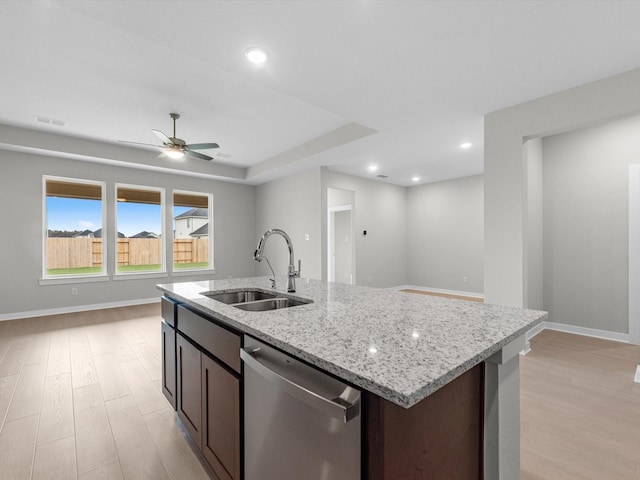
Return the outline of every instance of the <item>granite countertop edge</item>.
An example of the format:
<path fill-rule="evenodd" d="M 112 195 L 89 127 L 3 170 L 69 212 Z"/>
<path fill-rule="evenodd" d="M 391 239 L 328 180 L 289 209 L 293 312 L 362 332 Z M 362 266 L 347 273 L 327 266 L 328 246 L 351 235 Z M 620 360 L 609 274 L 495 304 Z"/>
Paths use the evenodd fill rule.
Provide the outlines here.
<path fill-rule="evenodd" d="M 394 337 L 396 324 L 385 317 L 371 300 L 382 296 L 391 304 L 415 303 L 419 308 L 408 313 L 403 321 L 427 328 L 432 322 L 430 308 L 437 314 L 432 317 L 445 316 L 447 311 L 457 311 L 466 321 L 468 316 L 482 317 L 482 304 L 425 296 L 369 287 L 359 287 L 309 280 L 294 293 L 277 290 L 278 296 L 300 297 L 314 301 L 307 305 L 268 312 L 246 312 L 206 297 L 201 293 L 214 291 L 219 293 L 233 291 L 243 288 L 254 288 L 270 292 L 268 277 L 250 277 L 241 279 L 188 282 L 157 285 L 160 291 L 202 313 L 210 316 L 234 329 L 252 336 L 402 407 L 409 408 L 491 356 L 538 324 L 548 316 L 546 312 L 488 305 L 492 314 L 502 321 L 510 315 L 516 316 L 521 312 L 527 312 L 527 320 L 510 322 L 508 331 L 466 349 L 464 358 L 447 361 L 442 370 L 424 367 L 413 377 L 408 373 L 404 379 L 401 365 L 400 372 L 392 360 L 386 366 L 373 360 L 368 363 L 352 357 L 350 348 L 336 349 L 328 348 L 331 337 L 324 339 L 319 332 L 310 340 L 305 337 L 306 323 L 297 324 L 301 317 L 311 318 L 310 324 L 321 332 L 323 320 L 329 317 L 340 320 L 340 327 L 349 330 L 350 323 L 360 326 L 353 318 L 359 315 L 375 323 L 379 338 Z M 365 305 L 357 305 L 360 296 L 365 297 Z M 333 312 L 333 306 L 339 306 L 345 311 Z M 394 344 L 394 348 L 403 349 L 402 345 Z M 286 281 L 279 281 L 279 285 L 286 285 Z M 472 326 L 469 330 L 480 330 Z M 358 349 L 365 345 L 360 342 Z"/>

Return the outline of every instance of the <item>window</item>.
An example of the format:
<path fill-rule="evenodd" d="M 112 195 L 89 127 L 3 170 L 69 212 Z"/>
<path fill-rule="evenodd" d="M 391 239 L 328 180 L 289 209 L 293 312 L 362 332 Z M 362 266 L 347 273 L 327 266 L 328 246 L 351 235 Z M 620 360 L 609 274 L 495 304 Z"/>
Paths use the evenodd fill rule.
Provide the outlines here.
<path fill-rule="evenodd" d="M 174 191 L 173 196 L 174 242 L 173 248 L 174 270 L 201 269 L 213 269 L 213 235 L 212 194 Z"/>
<path fill-rule="evenodd" d="M 160 272 L 165 271 L 164 265 L 163 210 L 164 190 L 159 188 L 144 187 L 118 184 L 116 188 L 117 208 L 116 207 L 117 248 L 116 253 L 117 259 L 116 274 Z"/>
<path fill-rule="evenodd" d="M 44 186 L 44 250 L 43 277 L 99 275 L 105 273 L 105 256 L 104 240 L 102 235 L 105 215 L 104 193 L 105 189 L 104 183 L 74 179 L 44 176 L 43 180 Z"/>

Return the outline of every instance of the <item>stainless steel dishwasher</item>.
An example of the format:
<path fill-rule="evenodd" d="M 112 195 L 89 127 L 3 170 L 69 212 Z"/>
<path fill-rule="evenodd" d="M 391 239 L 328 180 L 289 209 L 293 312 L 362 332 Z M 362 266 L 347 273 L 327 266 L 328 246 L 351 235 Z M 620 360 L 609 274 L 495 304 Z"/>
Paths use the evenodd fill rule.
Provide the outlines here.
<path fill-rule="evenodd" d="M 241 357 L 244 362 L 244 402 L 245 480 L 361 480 L 361 438 L 360 391 L 249 336 L 245 336 Z"/>

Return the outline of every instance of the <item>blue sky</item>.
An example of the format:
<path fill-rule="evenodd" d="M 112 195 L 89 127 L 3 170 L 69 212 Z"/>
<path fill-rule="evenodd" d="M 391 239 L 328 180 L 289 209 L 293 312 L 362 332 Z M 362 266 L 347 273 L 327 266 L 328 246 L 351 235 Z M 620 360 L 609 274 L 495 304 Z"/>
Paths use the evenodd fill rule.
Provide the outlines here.
<path fill-rule="evenodd" d="M 48 229 L 73 231 L 78 230 L 83 231 L 88 229 L 94 231 L 102 227 L 102 202 L 98 200 L 47 197 L 47 211 Z M 161 234 L 160 205 L 141 204 L 126 202 L 118 202 L 117 216 L 118 220 L 118 231 L 128 237 L 143 231 Z M 174 207 L 174 217 L 190 209 L 190 207 Z"/>

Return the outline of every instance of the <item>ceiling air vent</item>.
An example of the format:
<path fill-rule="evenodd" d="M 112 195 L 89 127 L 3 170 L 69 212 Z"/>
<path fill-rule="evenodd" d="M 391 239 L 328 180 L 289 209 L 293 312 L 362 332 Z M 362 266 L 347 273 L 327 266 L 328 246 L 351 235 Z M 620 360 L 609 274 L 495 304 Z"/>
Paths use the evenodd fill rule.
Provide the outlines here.
<path fill-rule="evenodd" d="M 379 178 L 385 179 L 389 177 L 386 175 L 380 174 L 376 176 Z"/>
<path fill-rule="evenodd" d="M 48 124 L 50 125 L 61 126 L 61 127 L 66 126 L 67 122 L 65 121 L 51 118 L 35 115 L 34 116 L 34 120 L 38 122 Z"/>

